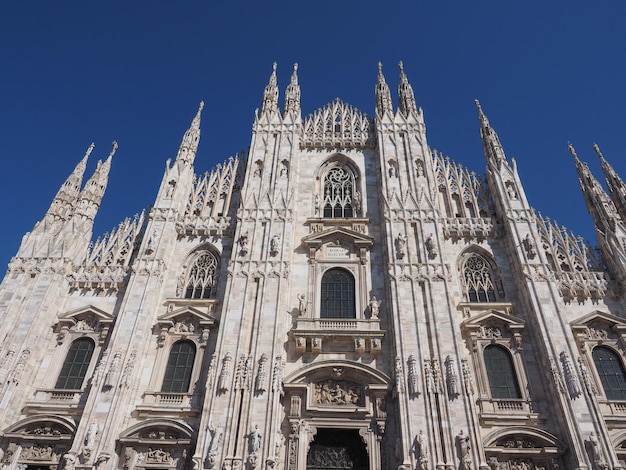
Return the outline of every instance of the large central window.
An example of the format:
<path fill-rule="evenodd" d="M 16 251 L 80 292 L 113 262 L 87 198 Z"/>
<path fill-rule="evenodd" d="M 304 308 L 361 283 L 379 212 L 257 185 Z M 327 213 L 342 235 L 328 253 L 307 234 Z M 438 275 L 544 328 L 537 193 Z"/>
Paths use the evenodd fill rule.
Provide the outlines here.
<path fill-rule="evenodd" d="M 329 170 L 324 179 L 324 203 L 323 216 L 326 218 L 352 218 L 355 214 L 355 208 L 358 208 L 360 201 L 358 201 L 358 192 L 355 192 L 355 182 L 353 174 L 345 168 L 341 167 L 336 167 Z"/>
<path fill-rule="evenodd" d="M 166 368 L 165 375 L 161 391 L 172 393 L 184 393 L 188 392 L 192 374 L 195 357 L 196 349 L 193 342 L 184 340 L 174 344 L 171 350 Z"/>
<path fill-rule="evenodd" d="M 356 318 L 355 299 L 355 283 L 354 278 L 351 273 L 344 269 L 336 268 L 332 268 L 325 272 L 322 278 L 321 285 L 321 299 L 320 318 Z"/>
<path fill-rule="evenodd" d="M 593 359 L 598 375 L 603 386 L 607 400 L 626 400 L 626 376 L 620 358 L 614 351 L 607 347 L 600 346 L 593 349 L 592 354 Z"/>
<path fill-rule="evenodd" d="M 501 346 L 497 345 L 489 345 L 484 350 L 483 355 L 491 393 L 491 397 L 495 399 L 518 399 L 522 398 L 513 363 L 509 352 Z"/>

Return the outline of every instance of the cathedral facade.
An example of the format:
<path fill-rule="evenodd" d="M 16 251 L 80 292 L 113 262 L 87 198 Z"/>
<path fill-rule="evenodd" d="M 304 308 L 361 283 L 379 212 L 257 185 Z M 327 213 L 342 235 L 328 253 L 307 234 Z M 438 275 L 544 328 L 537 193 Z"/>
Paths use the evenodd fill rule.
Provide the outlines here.
<path fill-rule="evenodd" d="M 204 175 L 195 173 L 194 162 L 199 142 L 202 105 L 183 138 L 175 160 L 169 160 L 153 207 L 92 242 L 92 226 L 105 190 L 115 147 L 83 185 L 83 177 L 92 146 L 61 187 L 45 215 L 24 238 L 0 287 L 0 460 L 3 470 L 75 469 L 358 470 L 487 470 L 624 469 L 626 457 L 626 186 L 597 148 L 608 188 L 607 192 L 570 147 L 588 208 L 597 230 L 599 251 L 530 208 L 514 160 L 508 159 L 493 128 L 477 102 L 480 134 L 486 159 L 486 173 L 480 177 L 428 147 L 424 118 L 401 64 L 396 106 L 379 64 L 373 119 L 338 99 L 303 118 L 296 66 L 280 107 L 275 65 L 254 121 L 249 151 L 229 158 Z"/>

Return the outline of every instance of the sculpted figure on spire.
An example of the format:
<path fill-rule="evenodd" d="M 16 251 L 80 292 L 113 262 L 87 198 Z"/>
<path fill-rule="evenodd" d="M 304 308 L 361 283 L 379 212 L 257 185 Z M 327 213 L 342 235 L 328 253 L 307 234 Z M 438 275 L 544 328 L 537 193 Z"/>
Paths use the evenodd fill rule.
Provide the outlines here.
<path fill-rule="evenodd" d="M 291 81 L 286 90 L 285 96 L 284 113 L 286 116 L 290 111 L 299 116 L 301 112 L 300 103 L 300 88 L 298 82 L 297 69 L 298 71 L 298 65 L 299 64 L 295 63 L 291 77 Z"/>
<path fill-rule="evenodd" d="M 277 80 L 276 71 L 277 65 L 275 61 L 273 64 L 273 69 L 267 86 L 265 87 L 261 113 L 268 112 L 270 113 L 278 110 L 278 101 L 279 93 L 277 85 Z"/>
<path fill-rule="evenodd" d="M 380 61 L 378 64 L 378 73 L 377 82 L 375 90 L 376 94 L 376 111 L 381 118 L 385 113 L 392 113 L 392 102 L 389 88 L 385 80 L 382 70 L 382 64 Z"/>
<path fill-rule="evenodd" d="M 416 101 L 415 100 L 413 90 L 403 69 L 403 63 L 401 60 L 398 64 L 400 71 L 400 82 L 398 87 L 399 101 L 399 111 L 406 117 L 413 113 L 417 113 Z"/>

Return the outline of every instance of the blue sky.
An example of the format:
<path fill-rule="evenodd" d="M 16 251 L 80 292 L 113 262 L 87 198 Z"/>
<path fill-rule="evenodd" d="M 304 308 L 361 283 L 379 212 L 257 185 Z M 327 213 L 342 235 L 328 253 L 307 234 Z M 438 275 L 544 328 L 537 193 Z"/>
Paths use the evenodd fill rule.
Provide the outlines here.
<path fill-rule="evenodd" d="M 0 197 L 6 202 L 0 227 L 0 265 L 6 265 L 18 248 L 21 237 L 43 216 L 55 193 L 93 140 L 96 144 L 86 175 L 93 173 L 97 159 L 107 157 L 113 139 L 119 142 L 106 195 L 94 228 L 98 236 L 152 203 L 161 180 L 166 159 L 173 157 L 201 99 L 205 101 L 200 148 L 195 167 L 200 174 L 250 144 L 251 124 L 274 61 L 278 62 L 278 77 L 282 97 L 294 62 L 298 62 L 304 115 L 338 97 L 372 116 L 377 65 L 380 60 L 396 101 L 398 76 L 397 62 L 401 59 L 425 115 L 429 145 L 481 174 L 485 167 L 473 99 L 478 98 L 510 157 L 515 157 L 531 205 L 586 238 L 593 239 L 593 228 L 580 193 L 574 167 L 566 146 L 570 141 L 599 177 L 601 173 L 591 143 L 597 142 L 608 160 L 626 178 L 622 137 L 626 128 L 624 78 L 626 74 L 626 2 L 618 0 L 597 1 L 561 0 L 524 2 L 432 0 L 394 1 L 238 2 L 178 1 L 38 2 L 29 0 L 0 3 L 0 150 L 3 166 L 0 176 Z"/>

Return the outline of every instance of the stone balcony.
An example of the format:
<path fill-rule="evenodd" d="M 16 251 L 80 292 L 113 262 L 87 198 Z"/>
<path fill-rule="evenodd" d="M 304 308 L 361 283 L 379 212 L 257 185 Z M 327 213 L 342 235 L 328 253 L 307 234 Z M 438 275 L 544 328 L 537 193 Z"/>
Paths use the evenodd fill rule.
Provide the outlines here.
<path fill-rule="evenodd" d="M 309 352 L 318 354 L 325 352 L 354 352 L 358 354 L 370 353 L 375 355 L 381 352 L 381 343 L 385 333 L 380 327 L 380 319 L 306 318 L 298 318 L 292 332 L 296 352 L 302 353 Z"/>

